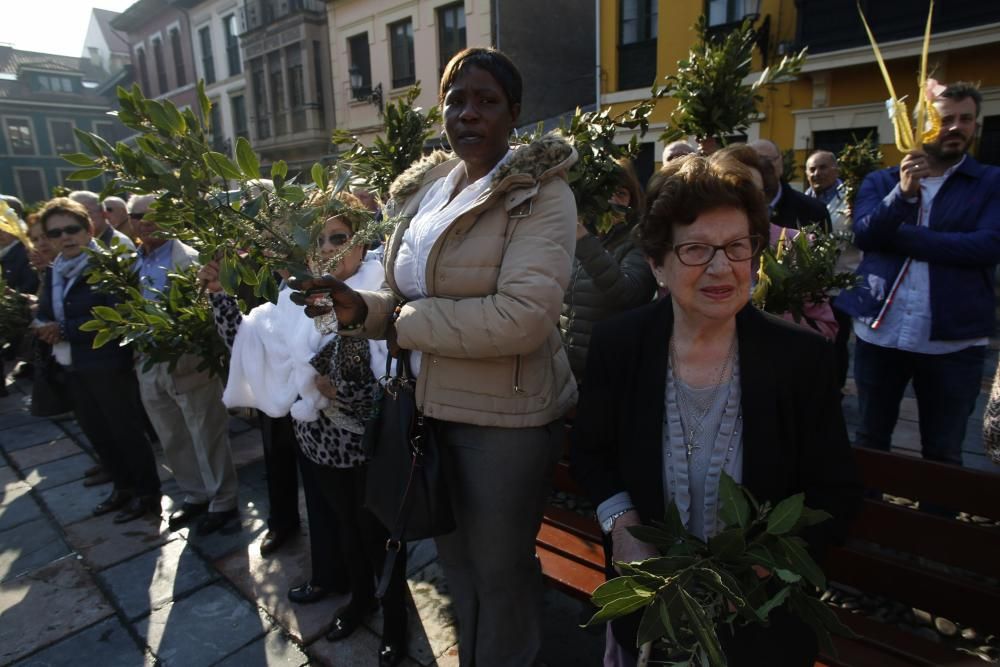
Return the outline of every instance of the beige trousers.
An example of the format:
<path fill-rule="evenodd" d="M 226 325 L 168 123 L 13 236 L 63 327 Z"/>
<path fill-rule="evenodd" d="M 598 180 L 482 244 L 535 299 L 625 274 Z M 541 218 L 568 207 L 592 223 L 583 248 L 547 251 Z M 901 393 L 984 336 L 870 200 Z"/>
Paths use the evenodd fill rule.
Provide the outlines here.
<path fill-rule="evenodd" d="M 142 401 L 163 448 L 164 454 L 178 484 L 185 495 L 185 502 L 195 504 L 209 503 L 209 511 L 218 512 L 234 509 L 237 505 L 238 481 L 232 458 L 228 433 L 228 414 L 222 402 L 223 387 L 217 377 L 179 391 L 166 363 L 155 364 L 149 371 L 143 373 L 141 360 L 136 367 Z"/>

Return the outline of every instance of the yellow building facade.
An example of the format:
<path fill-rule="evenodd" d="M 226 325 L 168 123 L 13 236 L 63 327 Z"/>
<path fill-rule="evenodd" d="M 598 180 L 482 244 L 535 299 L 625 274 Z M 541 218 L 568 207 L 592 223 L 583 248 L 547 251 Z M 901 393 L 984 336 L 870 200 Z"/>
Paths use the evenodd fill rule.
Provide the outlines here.
<path fill-rule="evenodd" d="M 647 0 L 600 0 L 599 47 L 601 106 L 618 112 L 648 96 L 652 82 L 639 86 L 652 72 L 651 54 L 655 52 L 655 81 L 659 84 L 675 70 L 697 40 L 693 25 L 704 12 L 715 30 L 724 31 L 750 14 L 760 38 L 753 58 L 754 77 L 762 68 L 762 49 L 772 64 L 782 55 L 809 46 L 809 56 L 796 80 L 774 86 L 763 94 L 758 117 L 746 130 L 747 139 L 767 138 L 783 149 L 794 148 L 799 167 L 816 147 L 836 149 L 853 135 L 859 139 L 875 128 L 888 165 L 897 163 L 901 156 L 894 146 L 892 128 L 883 104 L 888 95 L 852 0 Z M 983 94 L 981 154 L 989 162 L 1000 156 L 1000 4 L 952 0 L 937 3 L 929 64 L 934 77 L 942 82 L 963 81 L 978 83 Z M 862 1 L 882 50 L 898 94 L 913 97 L 917 92 L 917 73 L 927 1 L 899 0 Z M 659 101 L 652 116 L 647 149 L 658 163 L 664 145 L 657 139 L 668 123 L 675 103 L 668 98 Z"/>

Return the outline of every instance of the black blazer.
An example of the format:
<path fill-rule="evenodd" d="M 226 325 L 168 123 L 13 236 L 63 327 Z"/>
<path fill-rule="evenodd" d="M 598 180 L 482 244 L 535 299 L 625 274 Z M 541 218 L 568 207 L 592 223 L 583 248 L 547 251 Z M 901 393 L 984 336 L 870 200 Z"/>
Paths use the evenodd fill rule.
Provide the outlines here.
<path fill-rule="evenodd" d="M 742 482 L 759 500 L 777 501 L 804 491 L 807 506 L 828 511 L 835 519 L 820 524 L 808 538 L 815 553 L 844 535 L 847 521 L 860 506 L 861 488 L 843 419 L 832 344 L 809 330 L 761 312 L 749 304 L 736 315 L 743 413 L 743 459 Z M 572 474 L 596 505 L 622 491 L 628 491 L 644 523 L 664 518 L 665 509 L 662 476 L 662 432 L 669 337 L 673 322 L 672 300 L 666 298 L 599 324 L 594 333 L 572 434 L 571 460 Z"/>
<path fill-rule="evenodd" d="M 823 202 L 818 199 L 806 195 L 793 189 L 789 184 L 782 182 L 782 194 L 771 215 L 771 222 L 782 227 L 796 229 L 812 224 L 818 224 L 823 231 L 830 232 L 832 228 L 830 214 Z"/>

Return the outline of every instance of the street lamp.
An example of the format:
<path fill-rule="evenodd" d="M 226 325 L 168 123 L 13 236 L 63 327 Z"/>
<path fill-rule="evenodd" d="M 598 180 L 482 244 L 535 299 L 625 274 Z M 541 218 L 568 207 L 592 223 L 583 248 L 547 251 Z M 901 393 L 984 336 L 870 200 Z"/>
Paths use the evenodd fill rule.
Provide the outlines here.
<path fill-rule="evenodd" d="M 352 97 L 356 100 L 362 100 L 367 101 L 377 107 L 379 116 L 382 116 L 383 97 L 382 86 L 380 82 L 374 89 L 364 85 L 364 78 L 359 68 L 355 65 L 351 65 L 349 69 L 349 74 Z"/>

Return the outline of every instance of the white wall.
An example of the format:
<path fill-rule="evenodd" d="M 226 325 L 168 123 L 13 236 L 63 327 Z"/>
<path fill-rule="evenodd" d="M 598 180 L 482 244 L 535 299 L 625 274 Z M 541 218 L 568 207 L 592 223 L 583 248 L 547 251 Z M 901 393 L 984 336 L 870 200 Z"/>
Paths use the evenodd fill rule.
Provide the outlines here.
<path fill-rule="evenodd" d="M 243 71 L 234 76 L 229 76 L 228 58 L 226 51 L 226 36 L 223 18 L 231 14 L 235 14 L 239 22 L 243 3 L 239 0 L 208 0 L 189 10 L 190 28 L 197 80 L 205 76 L 200 35 L 201 29 L 207 26 L 210 30 L 215 79 L 214 84 L 206 84 L 206 93 L 212 103 L 217 106 L 220 112 L 222 124 L 221 131 L 223 137 L 231 140 L 231 145 L 235 148 L 235 135 L 231 101 L 233 95 L 244 94 L 246 113 L 250 114 L 250 102 Z M 241 54 L 241 69 L 243 59 Z"/>

